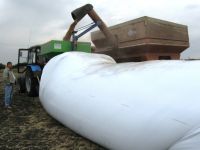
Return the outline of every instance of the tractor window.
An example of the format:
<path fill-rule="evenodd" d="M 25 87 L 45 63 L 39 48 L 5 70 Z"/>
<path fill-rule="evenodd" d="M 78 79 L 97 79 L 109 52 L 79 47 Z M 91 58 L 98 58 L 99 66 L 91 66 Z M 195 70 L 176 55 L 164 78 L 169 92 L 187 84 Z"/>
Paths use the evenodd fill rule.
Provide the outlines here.
<path fill-rule="evenodd" d="M 19 62 L 22 63 L 27 63 L 28 55 L 28 51 L 24 50 L 25 51 L 21 50 L 19 53 Z"/>
<path fill-rule="evenodd" d="M 18 73 L 22 73 L 26 68 L 27 62 L 28 64 L 28 59 L 29 49 L 19 49 L 18 58 Z"/>
<path fill-rule="evenodd" d="M 35 62 L 36 58 L 36 53 L 35 52 L 31 52 L 30 51 L 29 56 L 28 64 L 33 64 L 37 62 Z"/>

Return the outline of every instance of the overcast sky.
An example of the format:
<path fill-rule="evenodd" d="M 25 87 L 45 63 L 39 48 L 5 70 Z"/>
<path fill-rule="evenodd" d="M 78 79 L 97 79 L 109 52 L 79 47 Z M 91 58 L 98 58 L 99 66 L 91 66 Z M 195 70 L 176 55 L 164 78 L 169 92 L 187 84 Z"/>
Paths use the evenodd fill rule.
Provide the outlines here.
<path fill-rule="evenodd" d="M 61 40 L 65 34 L 72 20 L 70 12 L 76 8 L 88 3 L 93 4 L 94 8 L 106 23 L 108 26 L 116 24 L 143 16 L 148 16 L 183 24 L 188 25 L 189 29 L 190 44 L 190 48 L 185 51 L 181 56 L 185 58 L 200 58 L 200 9 L 200 0 L 112 0 L 114 1 L 108 0 L 0 0 L 0 62 L 13 61 L 15 64 L 17 60 L 17 52 L 19 48 L 26 48 L 33 45 L 44 43 L 50 40 L 55 39 Z M 81 26 L 93 22 L 87 17 L 78 24 Z M 86 41 L 90 38 L 89 34 L 84 37 L 80 40 Z"/>

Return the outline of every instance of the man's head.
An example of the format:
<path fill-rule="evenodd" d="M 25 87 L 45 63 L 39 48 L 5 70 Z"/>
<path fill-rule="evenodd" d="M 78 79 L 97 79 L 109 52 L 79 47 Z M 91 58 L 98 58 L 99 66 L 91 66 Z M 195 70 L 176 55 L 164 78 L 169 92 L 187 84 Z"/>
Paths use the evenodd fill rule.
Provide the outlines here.
<path fill-rule="evenodd" d="M 7 67 L 10 69 L 12 69 L 12 62 L 7 62 Z"/>

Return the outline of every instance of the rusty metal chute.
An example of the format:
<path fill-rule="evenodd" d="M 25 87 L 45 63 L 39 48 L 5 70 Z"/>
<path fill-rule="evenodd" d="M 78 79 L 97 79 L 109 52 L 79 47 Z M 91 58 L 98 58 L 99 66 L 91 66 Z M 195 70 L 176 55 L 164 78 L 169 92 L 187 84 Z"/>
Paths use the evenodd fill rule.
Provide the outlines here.
<path fill-rule="evenodd" d="M 86 15 L 87 15 L 96 23 L 97 23 L 100 30 L 105 36 L 109 43 L 112 49 L 116 49 L 118 48 L 118 44 L 117 39 L 110 31 L 109 29 L 104 22 L 95 11 L 93 8 L 94 7 L 90 4 L 87 4 L 83 6 L 74 10 L 71 14 L 74 21 L 71 25 L 69 29 L 63 39 L 64 40 L 70 40 L 71 36 L 72 37 L 74 30 L 75 32 L 75 27 L 78 22 Z"/>

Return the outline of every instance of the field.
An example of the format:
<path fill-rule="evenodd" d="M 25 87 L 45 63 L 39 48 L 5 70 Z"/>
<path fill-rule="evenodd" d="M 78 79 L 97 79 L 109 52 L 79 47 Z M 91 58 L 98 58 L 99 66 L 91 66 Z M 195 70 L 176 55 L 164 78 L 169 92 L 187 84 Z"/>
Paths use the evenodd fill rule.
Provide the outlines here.
<path fill-rule="evenodd" d="M 57 149 L 62 150 L 103 150 L 105 149 L 96 144 L 86 139 L 75 133 L 58 122 L 48 115 L 41 105 L 38 98 L 32 98 L 28 97 L 24 94 L 20 94 L 16 91 L 14 95 L 13 104 L 13 109 L 5 109 L 3 105 L 3 92 L 2 73 L 2 69 L 0 72 L 0 133 L 0 149 L 7 150 L 7 149 L 34 150 L 45 150 L 50 149 L 55 150 Z"/>

